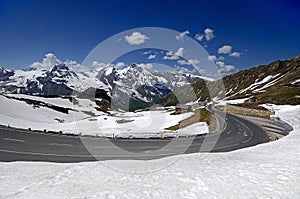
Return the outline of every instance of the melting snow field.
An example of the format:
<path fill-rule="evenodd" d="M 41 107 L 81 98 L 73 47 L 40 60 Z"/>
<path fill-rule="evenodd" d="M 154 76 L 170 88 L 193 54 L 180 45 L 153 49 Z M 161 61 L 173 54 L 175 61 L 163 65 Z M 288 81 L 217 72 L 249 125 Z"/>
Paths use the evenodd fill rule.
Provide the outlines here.
<path fill-rule="evenodd" d="M 294 129 L 289 135 L 277 141 L 227 153 L 197 154 L 183 155 L 148 161 L 110 161 L 87 163 L 66 164 L 18 162 L 12 163 L 0 163 L 0 198 L 119 198 L 299 198 L 300 188 L 300 106 L 273 106 L 277 116 L 290 123 Z"/>
<path fill-rule="evenodd" d="M 17 94 L 8 96 L 19 98 L 24 98 L 44 102 L 53 105 L 60 106 L 67 108 L 74 109 L 74 111 L 69 111 L 69 114 L 59 112 L 46 107 L 35 107 L 23 101 L 13 99 L 9 99 L 1 95 L 0 96 L 0 124 L 13 127 L 36 130 L 56 131 L 57 132 L 86 135 L 92 135 L 110 137 L 119 137 L 126 138 L 130 137 L 141 138 L 171 137 L 193 135 L 208 133 L 208 125 L 204 122 L 200 122 L 173 132 L 164 129 L 177 124 L 182 120 L 194 115 L 192 112 L 185 113 L 178 115 L 171 115 L 173 111 L 163 110 L 134 112 L 111 112 L 113 116 L 95 109 L 96 103 L 86 99 L 77 99 L 80 103 L 77 105 L 73 105 L 68 99 L 35 97 L 34 96 L 22 95 Z M 90 112 L 97 116 L 92 116 L 85 113 Z"/>

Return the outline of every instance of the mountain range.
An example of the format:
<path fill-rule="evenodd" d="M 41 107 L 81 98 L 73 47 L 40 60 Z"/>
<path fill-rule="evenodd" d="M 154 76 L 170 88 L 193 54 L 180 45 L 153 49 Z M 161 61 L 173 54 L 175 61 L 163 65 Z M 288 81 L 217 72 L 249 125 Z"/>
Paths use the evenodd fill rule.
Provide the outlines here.
<path fill-rule="evenodd" d="M 83 66 L 80 70 L 66 63 L 55 62 L 55 65 L 48 67 L 34 67 L 24 70 L 9 70 L 0 66 L 0 89 L 2 93 L 14 93 L 43 96 L 74 96 L 94 98 L 103 98 L 113 103 L 117 107 L 123 110 L 132 110 L 152 105 L 156 103 L 172 91 L 182 86 L 190 84 L 194 82 L 203 81 L 203 77 L 171 70 L 162 72 L 150 69 L 138 64 L 133 64 L 120 69 L 116 68 L 114 65 L 102 67 L 95 69 L 88 69 Z M 92 91 L 96 93 L 89 93 Z M 93 90 L 93 88 L 98 90 Z"/>
<path fill-rule="evenodd" d="M 216 100 L 225 97 L 225 99 L 235 99 L 255 97 L 259 103 L 296 104 L 300 104 L 300 56 L 287 60 L 279 60 L 269 64 L 256 67 L 238 72 L 234 74 L 226 76 L 221 79 L 213 81 L 204 77 L 172 70 L 162 72 L 148 68 L 138 64 L 133 64 L 120 69 L 113 66 L 115 65 L 91 69 L 84 68 L 80 70 L 66 63 L 55 62 L 54 66 L 46 67 L 35 67 L 24 70 L 10 70 L 0 66 L 0 89 L 2 93 L 18 93 L 31 95 L 48 96 L 77 96 L 83 98 L 101 98 L 115 107 L 123 110 L 130 111 L 141 108 L 148 107 L 156 103 L 166 106 L 181 103 L 185 103 L 193 101 Z M 208 92 L 208 84 L 213 84 L 215 89 L 219 85 L 224 85 L 224 89 L 217 93 Z M 183 99 L 178 100 L 181 96 Z"/>

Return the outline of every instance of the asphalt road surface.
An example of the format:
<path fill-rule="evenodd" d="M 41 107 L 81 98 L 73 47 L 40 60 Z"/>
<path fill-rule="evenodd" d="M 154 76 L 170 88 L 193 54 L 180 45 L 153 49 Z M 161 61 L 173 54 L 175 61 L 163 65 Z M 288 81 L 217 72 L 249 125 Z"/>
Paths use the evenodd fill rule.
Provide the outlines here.
<path fill-rule="evenodd" d="M 224 126 L 219 133 L 210 134 L 203 136 L 185 138 L 163 139 L 111 139 L 71 136 L 19 130 L 11 128 L 0 128 L 0 161 L 10 162 L 11 161 L 37 161 L 60 162 L 75 162 L 120 159 L 142 159 L 146 160 L 186 153 L 209 152 L 225 152 L 252 146 L 270 141 L 267 135 L 261 128 L 249 121 L 227 113 Z"/>

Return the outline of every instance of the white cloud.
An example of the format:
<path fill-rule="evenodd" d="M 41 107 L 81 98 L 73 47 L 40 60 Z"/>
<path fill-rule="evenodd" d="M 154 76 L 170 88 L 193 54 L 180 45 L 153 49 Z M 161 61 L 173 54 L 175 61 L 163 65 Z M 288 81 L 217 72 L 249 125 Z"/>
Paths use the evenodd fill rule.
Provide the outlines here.
<path fill-rule="evenodd" d="M 184 53 L 184 48 L 182 47 L 180 47 L 175 53 L 172 51 L 167 52 L 166 54 L 167 55 L 163 57 L 163 59 L 168 60 L 176 60 L 180 58 L 178 57 L 182 57 Z"/>
<path fill-rule="evenodd" d="M 71 60 L 68 60 L 64 62 L 65 65 L 69 67 L 73 67 L 71 68 L 76 67 L 80 67 L 80 64 L 75 61 Z"/>
<path fill-rule="evenodd" d="M 108 67 L 110 65 L 108 64 L 96 61 L 93 61 L 93 65 L 92 63 L 93 67 L 95 67 L 96 69 Z"/>
<path fill-rule="evenodd" d="M 95 61 L 94 61 L 92 65 L 94 65 L 92 66 L 96 68 L 94 69 L 102 69 L 108 67 L 113 67 L 117 69 L 123 68 L 125 65 L 125 63 L 121 62 L 119 62 L 115 64 L 111 64 Z"/>
<path fill-rule="evenodd" d="M 142 54 L 145 55 L 152 53 L 152 51 L 150 50 L 148 51 L 146 51 Z"/>
<path fill-rule="evenodd" d="M 218 60 L 220 60 L 224 61 L 226 59 L 222 56 L 219 56 Z"/>
<path fill-rule="evenodd" d="M 195 37 L 196 40 L 201 41 L 203 40 L 204 36 L 204 34 L 196 34 Z"/>
<path fill-rule="evenodd" d="M 190 60 L 185 61 L 187 60 L 178 60 L 178 64 L 183 65 L 190 65 L 195 66 L 199 64 L 201 62 L 197 59 L 188 59 Z"/>
<path fill-rule="evenodd" d="M 209 55 L 208 58 L 208 60 L 214 62 L 219 61 L 223 61 L 226 59 L 222 56 L 217 57 L 214 55 Z"/>
<path fill-rule="evenodd" d="M 185 60 L 178 60 L 178 64 L 183 65 L 189 65 L 187 61 Z"/>
<path fill-rule="evenodd" d="M 222 61 L 217 61 L 216 64 L 220 67 L 224 67 L 225 65 L 226 64 Z"/>
<path fill-rule="evenodd" d="M 206 28 L 203 33 L 204 34 L 199 33 L 195 35 L 195 39 L 199 41 L 201 41 L 205 39 L 206 41 L 210 41 L 211 40 L 215 37 L 214 32 L 215 31 L 209 28 Z"/>
<path fill-rule="evenodd" d="M 185 35 L 189 34 L 191 33 L 187 30 L 183 32 L 176 36 L 176 40 L 182 40 L 183 39 Z"/>
<path fill-rule="evenodd" d="M 226 45 L 222 46 L 222 47 L 218 49 L 218 53 L 221 54 L 230 54 L 232 50 L 232 46 L 228 45 Z"/>
<path fill-rule="evenodd" d="M 113 66 L 115 66 L 115 68 L 120 69 L 118 68 L 123 68 L 125 65 L 125 63 L 121 62 L 119 62 Z"/>
<path fill-rule="evenodd" d="M 175 72 L 183 73 L 187 73 L 192 74 L 196 73 L 196 70 L 195 69 L 191 70 L 190 70 L 187 68 L 176 65 L 175 64 L 174 69 L 177 71 Z"/>
<path fill-rule="evenodd" d="M 32 68 L 36 68 L 45 69 L 49 70 L 50 69 L 54 66 L 60 64 L 64 64 L 70 69 L 77 72 L 77 71 L 82 69 L 85 68 L 85 67 L 73 60 L 68 60 L 68 59 L 65 61 L 64 62 L 60 60 L 52 53 L 47 53 L 49 54 L 46 54 L 42 61 L 43 62 L 35 62 L 29 66 Z"/>
<path fill-rule="evenodd" d="M 139 45 L 145 43 L 147 39 L 148 41 L 149 37 L 139 32 L 133 32 L 132 34 L 128 36 L 127 34 L 125 37 L 124 37 L 127 43 L 128 43 L 132 45 Z"/>
<path fill-rule="evenodd" d="M 208 58 L 208 60 L 214 62 L 218 60 L 216 56 L 214 55 L 209 55 Z"/>
<path fill-rule="evenodd" d="M 218 72 L 223 73 L 228 73 L 234 70 L 236 68 L 232 65 L 226 65 L 218 70 L 220 71 Z"/>
<path fill-rule="evenodd" d="M 240 53 L 238 52 L 234 52 L 229 55 L 229 56 L 237 58 L 240 57 Z"/>
<path fill-rule="evenodd" d="M 204 31 L 205 39 L 208 41 L 212 40 L 215 36 L 214 34 L 214 30 L 210 29 L 211 28 L 206 28 Z"/>
<path fill-rule="evenodd" d="M 78 71 L 84 70 L 87 68 L 83 66 L 75 61 L 71 60 L 68 60 L 63 63 L 67 66 L 67 67 L 75 72 L 80 72 Z"/>
<path fill-rule="evenodd" d="M 151 53 L 148 57 L 148 59 L 152 59 L 156 58 L 156 55 L 152 54 Z"/>
<path fill-rule="evenodd" d="M 49 69 L 53 67 L 55 65 L 63 63 L 52 53 L 49 53 L 45 55 L 45 57 L 42 62 L 34 62 L 34 63 L 30 65 L 30 67 L 35 68 Z"/>
<path fill-rule="evenodd" d="M 219 67 L 218 72 L 222 74 L 227 74 L 234 70 L 236 68 L 232 65 L 227 65 L 222 61 L 217 61 L 216 63 Z"/>
<path fill-rule="evenodd" d="M 148 69 L 152 69 L 153 67 L 153 65 L 149 63 L 144 64 L 146 63 L 141 63 L 139 64 L 138 65 L 138 66 Z"/>

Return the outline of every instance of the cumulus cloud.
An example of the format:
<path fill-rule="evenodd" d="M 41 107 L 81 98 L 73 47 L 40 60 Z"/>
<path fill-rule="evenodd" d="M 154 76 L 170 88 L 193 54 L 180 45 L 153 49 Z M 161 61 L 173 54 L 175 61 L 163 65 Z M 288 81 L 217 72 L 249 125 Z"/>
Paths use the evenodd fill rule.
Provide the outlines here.
<path fill-rule="evenodd" d="M 156 55 L 152 54 L 151 53 L 148 57 L 148 59 L 152 59 L 156 58 Z"/>
<path fill-rule="evenodd" d="M 95 69 L 102 69 L 108 67 L 112 67 L 118 69 L 123 68 L 125 65 L 125 63 L 121 62 L 119 62 L 115 64 L 111 64 L 95 61 L 94 60 L 93 64 L 92 64 Z"/>
<path fill-rule="evenodd" d="M 218 70 L 220 74 L 221 73 L 226 73 L 227 74 L 235 69 L 236 68 L 232 65 L 224 65 L 226 66 L 222 67 Z"/>
<path fill-rule="evenodd" d="M 222 56 L 220 56 L 219 55 L 218 60 L 220 60 L 224 61 L 226 59 Z"/>
<path fill-rule="evenodd" d="M 176 40 L 182 40 L 186 34 L 187 35 L 191 33 L 187 30 L 183 32 L 176 36 Z"/>
<path fill-rule="evenodd" d="M 214 55 L 209 55 L 208 58 L 208 60 L 214 62 L 219 61 L 223 61 L 226 59 L 222 56 L 220 56 L 218 57 Z"/>
<path fill-rule="evenodd" d="M 178 64 L 183 65 L 188 65 L 188 61 L 184 60 L 178 60 Z"/>
<path fill-rule="evenodd" d="M 146 40 L 149 40 L 149 37 L 145 35 L 140 32 L 134 32 L 130 35 L 127 35 L 124 37 L 126 42 L 130 44 L 131 45 L 138 45 L 142 44 L 146 42 Z"/>
<path fill-rule="evenodd" d="M 196 40 L 201 41 L 203 40 L 204 36 L 204 34 L 196 34 L 195 37 Z"/>
<path fill-rule="evenodd" d="M 72 67 L 76 68 L 82 66 L 80 64 L 73 60 L 68 60 L 64 62 L 65 65 L 69 67 L 71 67 L 74 68 Z"/>
<path fill-rule="evenodd" d="M 208 58 L 208 60 L 214 62 L 218 60 L 216 56 L 214 55 L 209 55 Z"/>
<path fill-rule="evenodd" d="M 199 64 L 201 62 L 197 59 L 190 59 L 188 60 L 178 60 L 178 64 L 183 65 L 190 65 L 195 66 Z"/>
<path fill-rule="evenodd" d="M 187 68 L 181 66 L 175 65 L 174 68 L 176 71 L 176 72 L 183 73 L 193 74 L 197 72 L 196 71 L 195 69 L 191 70 L 190 70 Z"/>
<path fill-rule="evenodd" d="M 143 55 L 147 55 L 152 53 L 152 51 L 151 50 L 143 52 Z"/>
<path fill-rule="evenodd" d="M 99 69 L 100 68 L 104 68 L 109 66 L 109 64 L 96 61 L 93 61 L 93 64 L 92 64 L 94 68 Z"/>
<path fill-rule="evenodd" d="M 225 45 L 223 46 L 218 49 L 218 53 L 221 54 L 230 54 L 232 50 L 232 46 L 228 45 Z"/>
<path fill-rule="evenodd" d="M 214 34 L 214 30 L 210 29 L 211 28 L 206 28 L 204 31 L 205 39 L 208 41 L 212 40 L 215 36 Z"/>
<path fill-rule="evenodd" d="M 178 57 L 182 57 L 184 53 L 184 48 L 182 47 L 180 47 L 175 53 L 172 51 L 167 52 L 166 54 L 167 55 L 163 57 L 163 59 L 168 60 L 176 60 L 180 58 Z"/>
<path fill-rule="evenodd" d="M 204 40 L 208 41 L 212 40 L 215 36 L 214 34 L 214 30 L 210 29 L 211 28 L 206 28 L 203 33 L 199 33 L 195 35 L 195 39 L 199 41 L 203 41 Z"/>
<path fill-rule="evenodd" d="M 119 62 L 113 66 L 115 66 L 115 68 L 120 69 L 118 68 L 123 68 L 125 65 L 125 63 L 121 62 Z"/>
<path fill-rule="evenodd" d="M 227 74 L 233 71 L 235 68 L 233 65 L 227 65 L 222 61 L 217 61 L 216 63 L 219 67 L 218 72 L 222 74 Z"/>
<path fill-rule="evenodd" d="M 149 63 L 139 63 L 141 64 L 136 64 L 139 66 L 145 68 L 149 70 L 153 68 L 153 65 Z"/>
<path fill-rule="evenodd" d="M 216 64 L 220 67 L 224 67 L 225 65 L 226 64 L 222 61 L 217 61 Z"/>
<path fill-rule="evenodd" d="M 80 72 L 82 70 L 86 70 L 86 67 L 81 65 L 82 64 L 80 64 L 73 60 L 68 60 L 64 62 L 63 62 L 67 67 L 75 72 Z"/>
<path fill-rule="evenodd" d="M 45 55 L 45 58 L 43 58 L 42 62 L 34 62 L 34 63 L 29 66 L 33 68 L 49 69 L 53 67 L 55 65 L 63 63 L 52 53 L 49 53 Z"/>
<path fill-rule="evenodd" d="M 238 52 L 234 52 L 229 55 L 229 56 L 237 58 L 240 57 L 240 53 Z"/>

